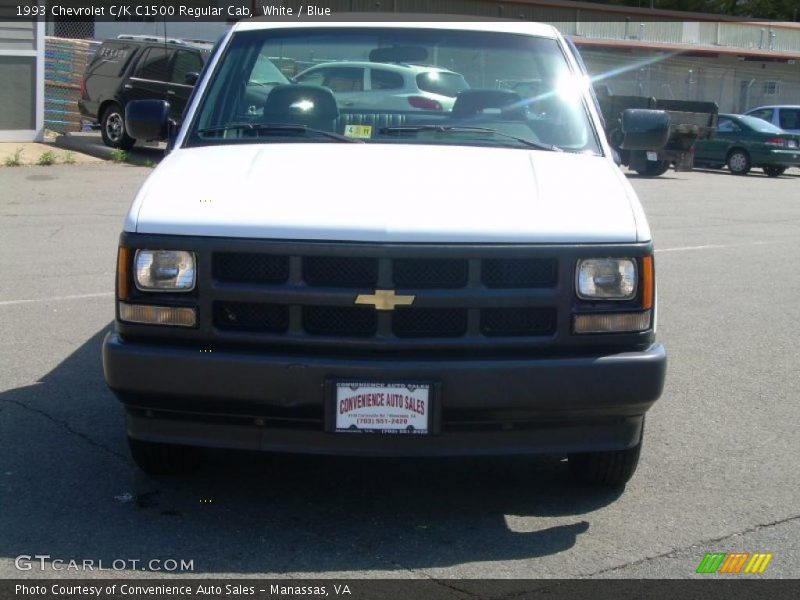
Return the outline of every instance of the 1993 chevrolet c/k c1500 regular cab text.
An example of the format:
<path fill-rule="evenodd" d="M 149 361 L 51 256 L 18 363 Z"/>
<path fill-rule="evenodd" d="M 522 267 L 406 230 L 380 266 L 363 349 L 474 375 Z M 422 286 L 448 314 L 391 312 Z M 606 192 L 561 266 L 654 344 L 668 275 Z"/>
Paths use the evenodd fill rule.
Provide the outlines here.
<path fill-rule="evenodd" d="M 422 23 L 288 23 L 253 20 L 234 25 L 212 55 L 180 125 L 171 122 L 166 101 L 131 101 L 125 115 L 131 137 L 170 140 L 170 151 L 138 192 L 125 221 L 118 252 L 116 327 L 104 340 L 105 380 L 125 406 L 131 451 L 138 465 L 149 473 L 172 472 L 187 466 L 200 447 L 375 456 L 411 456 L 562 453 L 580 480 L 622 486 L 637 468 L 645 414 L 663 390 L 666 350 L 655 340 L 656 286 L 651 234 L 639 201 L 613 159 L 580 57 L 552 26 L 520 22 Z M 669 123 L 658 111 L 631 110 L 622 115 L 626 148 L 652 148 L 667 134 Z M 397 65 L 426 79 L 413 87 L 433 92 L 414 96 Z M 293 77 L 322 63 L 312 80 Z"/>

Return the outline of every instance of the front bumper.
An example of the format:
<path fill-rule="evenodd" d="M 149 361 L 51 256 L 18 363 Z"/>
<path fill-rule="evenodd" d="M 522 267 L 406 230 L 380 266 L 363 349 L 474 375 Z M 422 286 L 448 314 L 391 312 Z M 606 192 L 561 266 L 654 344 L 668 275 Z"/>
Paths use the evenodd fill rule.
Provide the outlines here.
<path fill-rule="evenodd" d="M 451 455 L 551 453 L 622 449 L 637 444 L 644 414 L 661 394 L 666 370 L 666 351 L 660 343 L 641 351 L 599 355 L 511 357 L 418 358 L 402 356 L 340 357 L 268 353 L 241 350 L 205 351 L 197 348 L 128 341 L 111 332 L 102 345 L 105 381 L 127 407 L 129 436 L 146 441 L 242 449 L 334 454 L 389 455 Z M 439 419 L 437 433 L 427 436 L 387 436 L 327 433 L 325 423 L 326 384 L 335 379 L 436 382 Z"/>

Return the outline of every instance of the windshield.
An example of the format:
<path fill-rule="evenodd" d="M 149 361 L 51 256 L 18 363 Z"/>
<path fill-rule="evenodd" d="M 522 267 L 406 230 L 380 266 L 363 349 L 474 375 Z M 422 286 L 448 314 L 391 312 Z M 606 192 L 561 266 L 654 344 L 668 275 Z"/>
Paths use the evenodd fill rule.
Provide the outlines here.
<path fill-rule="evenodd" d="M 330 143 L 341 141 L 442 145 L 474 145 L 594 153 L 602 153 L 584 103 L 581 76 L 573 74 L 556 39 L 491 32 L 379 27 L 253 29 L 234 34 L 207 86 L 185 144 L 190 145 L 297 142 Z"/>
<path fill-rule="evenodd" d="M 247 84 L 252 85 L 288 84 L 289 80 L 269 58 L 263 55 L 259 55 L 249 76 Z"/>

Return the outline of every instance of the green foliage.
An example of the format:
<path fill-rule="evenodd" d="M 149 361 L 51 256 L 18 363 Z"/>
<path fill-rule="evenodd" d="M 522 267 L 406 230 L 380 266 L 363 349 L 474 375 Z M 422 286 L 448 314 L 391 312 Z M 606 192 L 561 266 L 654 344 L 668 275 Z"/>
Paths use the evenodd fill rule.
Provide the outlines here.
<path fill-rule="evenodd" d="M 111 160 L 115 162 L 126 162 L 128 158 L 128 155 L 126 151 L 121 149 L 114 149 L 111 153 Z"/>
<path fill-rule="evenodd" d="M 40 155 L 37 164 L 41 166 L 48 166 L 53 165 L 56 161 L 56 156 L 53 152 L 48 150 Z"/>
<path fill-rule="evenodd" d="M 64 155 L 63 159 L 65 164 L 74 164 L 76 161 L 75 157 L 75 153 L 70 151 L 67 151 Z"/>
<path fill-rule="evenodd" d="M 22 162 L 21 157 L 23 150 L 23 148 L 17 148 L 13 156 L 5 157 L 5 166 L 10 167 L 14 167 L 21 166 Z"/>

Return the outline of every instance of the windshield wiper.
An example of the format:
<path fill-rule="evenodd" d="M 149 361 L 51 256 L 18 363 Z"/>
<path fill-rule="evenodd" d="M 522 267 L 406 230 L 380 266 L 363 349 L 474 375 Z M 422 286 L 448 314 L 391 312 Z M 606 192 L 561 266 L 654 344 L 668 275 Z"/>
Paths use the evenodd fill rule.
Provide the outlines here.
<path fill-rule="evenodd" d="M 412 125 L 408 126 L 400 126 L 386 127 L 379 129 L 380 134 L 426 131 L 453 132 L 460 133 L 478 132 L 479 133 L 491 133 L 498 136 L 516 141 L 528 147 L 549 151 L 562 152 L 563 150 L 556 146 L 533 141 L 528 139 L 509 134 L 487 127 L 461 126 L 435 125 Z"/>
<path fill-rule="evenodd" d="M 341 142 L 354 143 L 362 143 L 361 140 L 351 138 L 332 132 L 320 129 L 313 128 L 300 124 L 269 124 L 247 123 L 236 123 L 222 126 L 206 128 L 198 130 L 198 134 L 218 133 L 238 129 L 257 132 L 276 133 L 286 132 L 291 133 L 312 134 L 321 136 Z"/>

